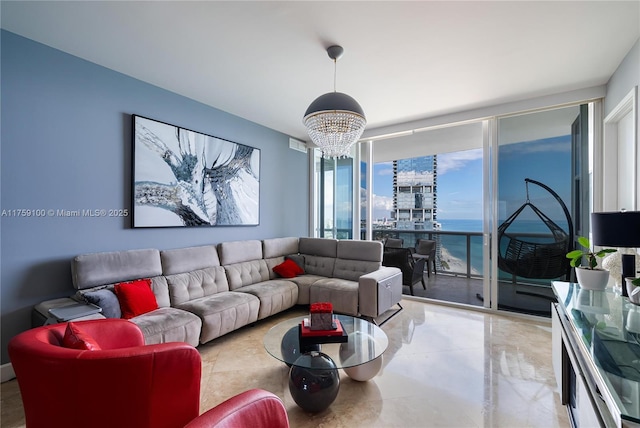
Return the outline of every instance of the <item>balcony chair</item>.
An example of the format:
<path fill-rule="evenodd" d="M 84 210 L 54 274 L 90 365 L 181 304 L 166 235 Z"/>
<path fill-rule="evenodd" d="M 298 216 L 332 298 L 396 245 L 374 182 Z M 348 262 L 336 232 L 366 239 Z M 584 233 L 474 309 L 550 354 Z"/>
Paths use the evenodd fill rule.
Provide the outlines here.
<path fill-rule="evenodd" d="M 414 295 L 413 286 L 420 281 L 426 291 L 426 285 L 424 281 L 424 268 L 426 259 L 414 259 L 411 250 L 408 248 L 386 248 L 383 254 L 383 266 L 396 267 L 401 268 L 403 280 L 403 285 L 409 286 L 411 295 Z"/>
<path fill-rule="evenodd" d="M 23 332 L 11 339 L 8 345 L 8 352 L 16 375 L 22 398 L 27 428 L 64 427 L 72 428 L 91 427 L 181 428 L 190 423 L 189 427 L 236 426 L 245 414 L 251 421 L 251 426 L 289 427 L 284 406 L 279 407 L 273 400 L 279 401 L 277 396 L 249 391 L 237 396 L 199 416 L 201 371 L 201 356 L 193 346 L 180 342 L 146 345 L 141 331 L 135 324 L 123 319 L 103 319 L 74 322 L 74 326 L 81 330 L 72 336 L 80 347 L 94 347 L 94 350 L 73 349 L 65 338 L 67 323 L 44 326 Z M 270 423 L 256 426 L 256 421 L 262 422 L 269 417 Z M 262 411 L 268 411 L 270 415 L 263 415 Z"/>
<path fill-rule="evenodd" d="M 383 244 L 384 248 L 402 248 L 403 246 L 403 239 L 399 238 L 385 238 Z"/>
<path fill-rule="evenodd" d="M 436 272 L 436 240 L 418 239 L 415 246 L 413 254 L 413 259 L 425 259 L 425 265 L 427 272 L 428 277 L 430 277 L 431 267 L 433 268 L 434 275 Z"/>

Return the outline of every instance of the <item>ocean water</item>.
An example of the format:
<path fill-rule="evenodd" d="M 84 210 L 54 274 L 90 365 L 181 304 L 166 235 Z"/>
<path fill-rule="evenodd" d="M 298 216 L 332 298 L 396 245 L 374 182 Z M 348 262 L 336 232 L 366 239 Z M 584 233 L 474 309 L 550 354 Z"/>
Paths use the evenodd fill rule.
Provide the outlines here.
<path fill-rule="evenodd" d="M 446 231 L 452 231 L 475 232 L 482 232 L 482 219 L 443 219 L 438 221 L 441 225 L 441 230 Z"/>
<path fill-rule="evenodd" d="M 478 219 L 443 219 L 438 221 L 441 225 L 441 231 L 470 232 L 482 232 L 482 220 Z M 467 245 L 466 236 L 452 235 L 440 235 L 441 245 L 447 249 L 452 256 L 466 262 L 467 252 Z M 479 273 L 483 273 L 483 236 L 471 236 L 470 241 L 470 251 L 471 267 Z"/>

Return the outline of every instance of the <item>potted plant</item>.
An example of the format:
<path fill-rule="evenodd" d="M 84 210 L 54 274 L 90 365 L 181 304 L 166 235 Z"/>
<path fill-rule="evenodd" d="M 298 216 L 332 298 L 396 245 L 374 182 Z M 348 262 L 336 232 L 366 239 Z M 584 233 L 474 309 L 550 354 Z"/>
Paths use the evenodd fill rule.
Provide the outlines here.
<path fill-rule="evenodd" d="M 640 305 L 640 278 L 636 277 L 632 278 L 628 277 L 629 278 L 625 278 L 628 297 L 631 302 L 637 305 Z"/>
<path fill-rule="evenodd" d="M 609 272 L 603 269 L 597 268 L 597 258 L 601 258 L 610 253 L 616 252 L 616 249 L 603 249 L 597 252 L 592 251 L 590 241 L 585 237 L 578 237 L 578 243 L 587 250 L 576 249 L 566 254 L 566 257 L 571 260 L 570 265 L 575 268 L 576 276 L 578 282 L 583 289 L 602 290 L 606 287 L 609 277 Z M 582 263 L 586 260 L 586 264 Z"/>

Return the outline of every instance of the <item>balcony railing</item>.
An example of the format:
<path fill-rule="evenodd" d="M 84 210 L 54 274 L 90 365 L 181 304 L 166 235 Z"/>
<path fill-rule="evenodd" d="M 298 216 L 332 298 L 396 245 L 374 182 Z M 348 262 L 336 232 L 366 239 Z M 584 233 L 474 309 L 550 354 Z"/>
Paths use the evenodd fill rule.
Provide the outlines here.
<path fill-rule="evenodd" d="M 418 239 L 427 239 L 434 240 L 438 243 L 436 247 L 436 271 L 476 278 L 483 276 L 482 257 L 482 246 L 483 234 L 479 232 L 442 231 L 438 230 L 409 230 L 387 229 L 374 229 L 372 235 L 373 240 L 382 240 L 387 237 L 403 239 L 404 247 L 414 247 Z M 360 239 L 365 239 L 363 231 Z"/>

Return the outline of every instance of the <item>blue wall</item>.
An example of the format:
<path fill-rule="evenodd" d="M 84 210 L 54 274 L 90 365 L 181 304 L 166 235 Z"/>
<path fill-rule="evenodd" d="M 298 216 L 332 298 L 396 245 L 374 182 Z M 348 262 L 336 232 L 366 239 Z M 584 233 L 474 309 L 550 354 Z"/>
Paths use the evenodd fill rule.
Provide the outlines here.
<path fill-rule="evenodd" d="M 289 236 L 306 236 L 308 229 L 308 162 L 304 154 L 288 148 L 288 136 L 197 102 L 5 31 L 1 35 L 1 210 L 33 209 L 131 209 L 131 114 L 137 114 L 261 149 L 260 225 L 256 227 L 236 227 L 131 229 L 130 218 L 18 217 L 4 215 L 1 219 L 1 323 L 2 363 L 8 362 L 6 347 L 8 340 L 17 333 L 30 328 L 31 307 L 40 301 L 72 294 L 70 259 L 77 254 L 139 248 L 171 248 L 218 243 L 224 241 Z"/>

